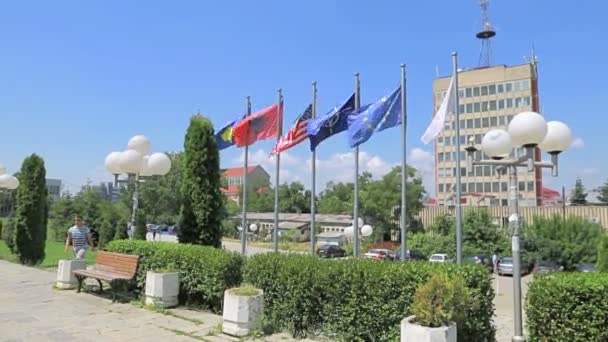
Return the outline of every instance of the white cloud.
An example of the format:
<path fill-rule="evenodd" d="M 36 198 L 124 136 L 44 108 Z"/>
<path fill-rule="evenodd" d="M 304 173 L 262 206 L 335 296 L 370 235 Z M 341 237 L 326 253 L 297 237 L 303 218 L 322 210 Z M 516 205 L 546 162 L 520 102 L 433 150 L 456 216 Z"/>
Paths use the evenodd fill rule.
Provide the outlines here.
<path fill-rule="evenodd" d="M 571 147 L 581 149 L 579 148 L 583 148 L 585 145 L 584 140 L 581 138 L 579 137 L 574 139 L 571 145 Z"/>
<path fill-rule="evenodd" d="M 600 170 L 598 168 L 594 168 L 593 167 L 589 168 L 585 168 L 578 170 L 578 173 L 581 175 L 589 176 L 590 175 L 596 175 L 600 174 Z"/>
<path fill-rule="evenodd" d="M 419 148 L 415 148 L 410 151 L 407 159 L 408 165 L 414 167 L 417 171 L 419 176 L 422 178 L 424 186 L 428 193 L 432 195 L 434 192 L 434 185 L 435 181 L 434 172 L 434 162 L 435 162 L 433 153 Z"/>

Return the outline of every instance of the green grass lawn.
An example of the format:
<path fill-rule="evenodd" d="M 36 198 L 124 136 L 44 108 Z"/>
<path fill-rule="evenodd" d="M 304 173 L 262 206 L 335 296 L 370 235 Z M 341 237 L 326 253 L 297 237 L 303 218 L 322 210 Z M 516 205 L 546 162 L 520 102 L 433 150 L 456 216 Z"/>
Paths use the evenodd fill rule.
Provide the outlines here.
<path fill-rule="evenodd" d="M 57 267 L 58 261 L 62 259 L 73 259 L 73 254 L 70 248 L 67 253 L 64 253 L 64 243 L 56 241 L 47 240 L 45 248 L 45 258 L 43 261 L 38 267 L 43 268 L 50 268 Z M 15 255 L 11 254 L 10 250 L 9 250 L 4 241 L 0 241 L 0 259 L 1 259 L 13 262 L 17 262 Z M 87 253 L 86 260 L 89 265 L 94 263 L 95 253 L 89 251 Z"/>

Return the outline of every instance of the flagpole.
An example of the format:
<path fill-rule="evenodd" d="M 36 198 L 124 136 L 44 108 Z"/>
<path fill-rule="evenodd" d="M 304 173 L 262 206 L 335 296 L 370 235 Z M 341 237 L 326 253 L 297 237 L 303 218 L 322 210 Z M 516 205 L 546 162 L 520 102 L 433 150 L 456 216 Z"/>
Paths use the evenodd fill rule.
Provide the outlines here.
<path fill-rule="evenodd" d="M 246 236 L 248 227 L 247 226 L 247 191 L 248 157 L 248 146 L 246 144 L 244 154 L 244 172 L 242 184 L 242 221 L 241 228 L 242 226 L 241 235 L 241 253 L 244 257 L 246 254 Z M 246 96 L 246 118 L 251 114 L 251 101 L 250 96 Z"/>
<path fill-rule="evenodd" d="M 316 177 L 316 147 L 312 152 L 312 159 L 311 166 L 312 170 L 311 189 L 311 207 L 310 230 L 310 251 L 311 255 L 315 255 L 316 231 Z M 317 82 L 313 80 L 312 85 L 312 118 L 313 120 L 316 116 L 317 86 Z"/>
<path fill-rule="evenodd" d="M 462 264 L 462 219 L 461 196 L 461 156 L 460 133 L 460 125 L 459 100 L 458 85 L 457 52 L 452 52 L 453 66 L 454 92 L 455 99 L 453 112 L 455 113 L 456 127 L 456 197 L 455 201 L 456 227 L 456 254 L 457 264 Z"/>
<path fill-rule="evenodd" d="M 354 191 L 353 216 L 353 255 L 355 258 L 359 257 L 359 233 L 358 220 L 359 216 L 358 209 L 358 201 L 359 191 L 358 187 L 359 161 L 359 147 L 358 144 L 355 148 L 355 168 Z M 355 105 L 354 109 L 358 110 L 360 106 L 360 84 L 359 73 L 355 73 Z"/>
<path fill-rule="evenodd" d="M 274 252 L 278 252 L 278 239 L 279 217 L 279 183 L 280 161 L 280 152 L 276 152 L 276 157 L 275 180 L 275 191 L 274 214 L 274 223 L 273 240 L 273 244 Z M 278 97 L 278 104 L 277 135 L 277 147 L 282 135 L 282 108 L 283 100 L 282 89 L 277 89 Z"/>
<path fill-rule="evenodd" d="M 401 218 L 400 222 L 401 226 L 401 259 L 406 260 L 407 242 L 407 231 L 406 227 L 407 211 L 407 163 L 406 129 L 407 125 L 406 102 L 406 68 L 405 64 L 401 64 L 401 117 L 402 159 L 401 182 Z"/>

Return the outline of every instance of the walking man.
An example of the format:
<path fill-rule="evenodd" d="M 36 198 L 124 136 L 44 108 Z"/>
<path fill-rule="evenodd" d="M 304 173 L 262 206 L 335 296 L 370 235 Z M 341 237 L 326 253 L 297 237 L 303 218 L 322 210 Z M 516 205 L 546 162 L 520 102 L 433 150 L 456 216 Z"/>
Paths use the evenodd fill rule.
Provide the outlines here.
<path fill-rule="evenodd" d="M 72 245 L 73 249 L 74 256 L 78 259 L 84 259 L 89 245 L 93 249 L 91 250 L 95 251 L 95 247 L 93 242 L 89 228 L 83 224 L 81 216 L 77 215 L 74 218 L 74 225 L 68 231 L 64 251 L 64 253 L 67 253 L 69 246 Z"/>

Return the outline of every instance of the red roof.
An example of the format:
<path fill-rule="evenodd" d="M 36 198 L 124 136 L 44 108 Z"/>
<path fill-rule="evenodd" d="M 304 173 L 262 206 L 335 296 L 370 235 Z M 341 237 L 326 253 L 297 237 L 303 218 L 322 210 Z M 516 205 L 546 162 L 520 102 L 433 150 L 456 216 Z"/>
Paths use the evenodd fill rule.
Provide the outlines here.
<path fill-rule="evenodd" d="M 244 168 L 242 167 L 239 167 L 235 168 L 229 168 L 224 170 L 224 176 L 228 177 L 232 177 L 243 176 L 244 174 Z M 255 166 L 250 166 L 249 165 L 247 174 L 250 174 L 256 167 L 257 169 L 257 165 L 253 165 Z"/>
<path fill-rule="evenodd" d="M 221 188 L 220 190 L 225 193 L 238 193 L 239 191 L 239 186 L 237 185 L 230 185 L 226 188 Z"/>

